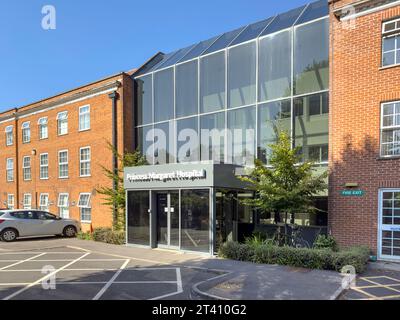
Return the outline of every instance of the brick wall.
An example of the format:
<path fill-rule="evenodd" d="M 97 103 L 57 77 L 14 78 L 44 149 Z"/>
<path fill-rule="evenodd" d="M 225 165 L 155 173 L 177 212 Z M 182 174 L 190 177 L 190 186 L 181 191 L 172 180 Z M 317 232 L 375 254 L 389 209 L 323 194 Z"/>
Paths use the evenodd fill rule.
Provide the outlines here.
<path fill-rule="evenodd" d="M 400 66 L 385 69 L 381 68 L 381 35 L 382 21 L 400 16 L 400 6 L 357 18 L 352 28 L 350 23 L 340 22 L 331 12 L 330 83 L 331 87 L 330 110 L 330 176 L 329 199 L 329 220 L 330 230 L 342 245 L 351 245 L 366 244 L 376 251 L 377 247 L 378 219 L 378 192 L 380 188 L 400 188 L 400 159 L 383 160 L 379 158 L 380 130 L 380 113 L 381 103 L 400 99 Z M 359 183 L 359 188 L 367 191 L 363 198 L 348 198 L 340 196 L 340 191 L 345 188 L 345 183 Z M 334 1 L 331 5 L 331 11 L 344 5 L 355 1 Z"/>

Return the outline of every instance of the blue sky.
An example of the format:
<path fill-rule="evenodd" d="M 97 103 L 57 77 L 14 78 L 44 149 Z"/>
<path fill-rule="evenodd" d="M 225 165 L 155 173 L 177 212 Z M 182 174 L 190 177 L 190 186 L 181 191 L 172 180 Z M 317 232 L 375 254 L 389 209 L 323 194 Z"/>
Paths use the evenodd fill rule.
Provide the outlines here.
<path fill-rule="evenodd" d="M 187 0 L 154 1 L 122 0 L 117 1 L 93 0 L 80 1 L 76 0 L 0 0 L 0 111 L 24 105 L 56 94 L 115 73 L 128 70 L 139 66 L 157 51 L 169 52 L 233 29 L 297 7 L 311 1 L 301 0 L 203 0 L 199 1 Z M 41 12 L 43 5 L 53 5 L 56 9 L 56 30 L 43 30 L 41 26 L 43 16 Z"/>

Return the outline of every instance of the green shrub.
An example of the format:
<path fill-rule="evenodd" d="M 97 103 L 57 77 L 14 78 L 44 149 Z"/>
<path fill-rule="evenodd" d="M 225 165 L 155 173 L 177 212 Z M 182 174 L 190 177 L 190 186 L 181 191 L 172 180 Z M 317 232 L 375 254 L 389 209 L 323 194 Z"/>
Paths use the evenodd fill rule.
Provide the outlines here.
<path fill-rule="evenodd" d="M 93 240 L 92 235 L 90 232 L 78 232 L 76 237 L 79 239 L 84 240 Z"/>
<path fill-rule="evenodd" d="M 313 247 L 316 249 L 330 249 L 334 251 L 338 251 L 338 245 L 334 237 L 330 235 L 318 235 L 314 243 Z"/>
<path fill-rule="evenodd" d="M 272 244 L 273 240 L 271 239 L 267 239 L 266 236 L 260 233 L 255 233 L 250 237 L 245 239 L 245 244 L 246 244 L 254 248 L 256 248 L 262 245 Z"/>
<path fill-rule="evenodd" d="M 248 261 L 256 263 L 286 265 L 296 267 L 301 267 L 311 269 L 334 270 L 340 272 L 343 267 L 347 265 L 353 266 L 359 274 L 364 271 L 369 258 L 369 252 L 368 248 L 361 247 L 335 252 L 331 250 L 321 249 L 296 248 L 286 246 L 282 247 L 274 245 L 270 243 L 261 244 L 257 246 L 246 244 L 242 244 L 235 242 L 228 242 L 220 247 L 219 255 L 225 258 L 242 261 Z"/>
<path fill-rule="evenodd" d="M 93 240 L 95 241 L 113 244 L 120 245 L 125 244 L 125 232 L 123 231 L 114 231 L 110 228 L 96 228 L 93 232 Z"/>

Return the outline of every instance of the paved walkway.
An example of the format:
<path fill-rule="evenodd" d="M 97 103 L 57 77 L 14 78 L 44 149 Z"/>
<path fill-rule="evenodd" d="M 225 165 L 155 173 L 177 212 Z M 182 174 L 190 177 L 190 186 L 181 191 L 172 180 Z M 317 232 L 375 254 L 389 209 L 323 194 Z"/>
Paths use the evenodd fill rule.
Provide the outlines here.
<path fill-rule="evenodd" d="M 142 248 L 110 245 L 96 242 L 73 239 L 51 238 L 50 239 L 24 240 L 11 243 L 0 243 L 0 255 L 7 256 L 8 253 L 19 253 L 29 251 L 37 254 L 66 249 L 87 252 L 91 255 L 102 255 L 101 259 L 123 263 L 129 260 L 130 268 L 175 268 L 174 270 L 186 270 L 182 274 L 185 294 L 182 293 L 176 296 L 171 295 L 167 298 L 194 299 L 238 299 L 251 300 L 255 299 L 264 300 L 321 300 L 336 299 L 342 292 L 343 276 L 335 272 L 303 269 L 272 265 L 260 265 L 244 262 L 221 259 L 195 254 L 187 254 L 164 250 L 153 250 Z M 133 297 L 140 298 L 133 285 L 125 297 Z M 116 298 L 118 290 L 113 293 L 108 291 L 103 297 L 110 299 Z M 79 271 L 75 270 L 75 277 L 80 277 L 79 272 L 83 274 L 85 270 Z M 96 282 L 100 286 L 111 279 Z M 11 264 L 20 262 L 30 257 L 14 262 L 10 261 L 6 262 Z M 16 274 L 14 281 L 18 282 L 20 275 Z M 177 282 L 175 278 L 166 280 Z M 161 278 L 156 281 L 166 281 Z M 10 269 L 16 269 L 11 265 Z"/>

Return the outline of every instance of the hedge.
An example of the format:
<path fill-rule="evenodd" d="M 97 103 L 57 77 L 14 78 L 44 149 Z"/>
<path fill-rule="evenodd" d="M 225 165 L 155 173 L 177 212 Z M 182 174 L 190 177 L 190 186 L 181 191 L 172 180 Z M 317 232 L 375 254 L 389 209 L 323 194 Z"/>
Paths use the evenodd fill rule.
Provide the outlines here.
<path fill-rule="evenodd" d="M 366 247 L 357 247 L 335 252 L 328 249 L 311 249 L 305 248 L 281 247 L 269 244 L 264 244 L 256 246 L 234 242 L 227 242 L 220 247 L 219 256 L 229 259 L 265 264 L 275 264 L 312 269 L 333 270 L 340 272 L 344 266 L 352 265 L 358 274 L 365 271 L 369 258 L 369 249 Z"/>
<path fill-rule="evenodd" d="M 94 241 L 102 242 L 107 243 L 119 245 L 125 244 L 126 239 L 125 238 L 125 232 L 123 231 L 114 231 L 110 228 L 95 228 L 93 232 L 92 237 Z"/>

